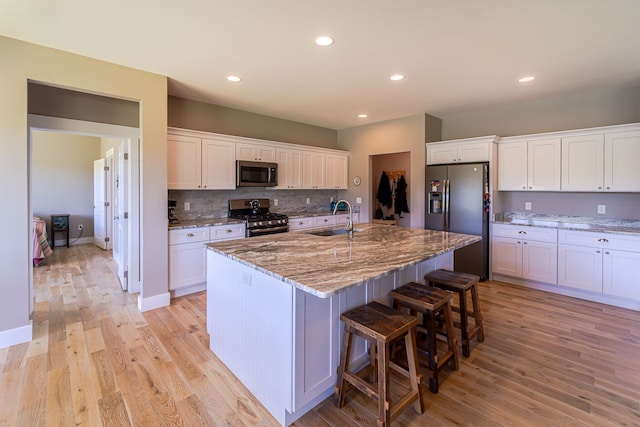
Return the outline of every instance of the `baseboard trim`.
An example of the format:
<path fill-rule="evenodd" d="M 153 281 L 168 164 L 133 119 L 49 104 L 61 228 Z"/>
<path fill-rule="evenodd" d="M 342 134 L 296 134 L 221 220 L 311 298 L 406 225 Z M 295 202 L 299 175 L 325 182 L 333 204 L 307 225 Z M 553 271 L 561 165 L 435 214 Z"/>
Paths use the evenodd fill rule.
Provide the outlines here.
<path fill-rule="evenodd" d="M 167 306 L 169 306 L 171 297 L 169 292 L 161 294 L 152 297 L 144 298 L 140 294 L 138 297 L 138 308 L 140 312 L 150 311 L 151 310 Z"/>
<path fill-rule="evenodd" d="M 0 348 L 3 348 L 23 343 L 28 342 L 32 340 L 32 324 L 30 321 L 30 324 L 25 326 L 5 331 L 0 331 Z"/>

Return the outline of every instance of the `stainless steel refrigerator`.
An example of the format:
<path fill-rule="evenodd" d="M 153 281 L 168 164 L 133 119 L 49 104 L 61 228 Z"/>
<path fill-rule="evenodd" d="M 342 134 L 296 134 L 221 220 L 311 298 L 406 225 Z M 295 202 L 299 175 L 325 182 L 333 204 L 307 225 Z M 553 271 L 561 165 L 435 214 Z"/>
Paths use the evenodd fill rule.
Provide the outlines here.
<path fill-rule="evenodd" d="M 454 270 L 478 275 L 483 280 L 487 279 L 489 275 L 488 261 L 489 255 L 489 163 L 470 163 L 468 164 L 431 165 L 426 167 L 426 191 L 425 228 L 430 229 L 478 235 L 482 236 L 482 241 L 454 251 Z"/>

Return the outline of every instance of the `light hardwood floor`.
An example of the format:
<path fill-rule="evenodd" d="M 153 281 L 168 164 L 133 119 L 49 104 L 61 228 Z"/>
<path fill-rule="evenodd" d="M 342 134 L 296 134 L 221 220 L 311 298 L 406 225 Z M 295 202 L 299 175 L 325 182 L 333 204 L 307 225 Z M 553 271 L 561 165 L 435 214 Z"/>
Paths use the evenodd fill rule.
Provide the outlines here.
<path fill-rule="evenodd" d="M 33 320 L 34 341 L 0 350 L 0 425 L 5 426 L 233 426 L 272 426 L 275 421 L 209 350 L 205 325 L 206 293 L 200 293 L 172 300 L 171 306 L 143 313 L 137 311 L 136 298 L 120 290 L 110 254 L 88 244 L 56 249 L 54 255 L 34 271 L 36 309 Z M 640 425 L 640 313 L 496 282 L 484 282 L 479 289 L 485 324 L 485 343 L 473 343 L 471 357 L 461 358 L 460 371 L 446 370 L 437 396 L 424 389 L 425 413 L 419 416 L 410 407 L 392 423 L 398 426 L 444 426 L 463 425 L 486 426 L 575 426 Z M 358 391 L 349 390 L 344 408 L 337 410 L 331 397 L 294 424 L 305 427 L 334 425 L 374 426 L 377 406 Z"/>

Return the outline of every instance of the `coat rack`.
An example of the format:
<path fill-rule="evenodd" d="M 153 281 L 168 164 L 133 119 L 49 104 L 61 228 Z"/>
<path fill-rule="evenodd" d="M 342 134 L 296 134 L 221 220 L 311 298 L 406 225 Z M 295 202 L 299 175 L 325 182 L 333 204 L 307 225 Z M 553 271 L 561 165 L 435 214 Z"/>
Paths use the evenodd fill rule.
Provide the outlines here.
<path fill-rule="evenodd" d="M 394 180 L 394 178 L 397 182 L 401 176 L 405 176 L 405 180 L 406 178 L 406 171 L 404 170 L 384 170 L 385 174 L 389 177 L 390 180 Z"/>

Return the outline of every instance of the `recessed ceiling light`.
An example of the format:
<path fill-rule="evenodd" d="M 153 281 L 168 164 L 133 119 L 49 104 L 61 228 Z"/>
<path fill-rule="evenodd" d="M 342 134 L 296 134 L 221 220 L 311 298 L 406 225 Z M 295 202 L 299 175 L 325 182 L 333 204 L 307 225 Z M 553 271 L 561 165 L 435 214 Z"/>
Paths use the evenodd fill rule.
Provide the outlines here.
<path fill-rule="evenodd" d="M 366 118 L 369 116 L 366 114 L 360 114 L 359 113 L 358 118 Z"/>
<path fill-rule="evenodd" d="M 519 79 L 518 80 L 519 83 L 525 83 L 533 81 L 535 78 L 535 76 L 531 75 L 527 75 L 529 76 L 524 76 Z"/>
<path fill-rule="evenodd" d="M 404 75 L 400 74 L 395 74 L 390 77 L 391 80 L 396 81 L 402 80 L 406 77 Z"/>
<path fill-rule="evenodd" d="M 334 39 L 332 37 L 328 36 L 320 36 L 315 39 L 315 43 L 319 46 L 323 46 L 324 47 L 332 45 L 334 43 Z"/>
<path fill-rule="evenodd" d="M 228 77 L 227 75 L 227 80 L 231 82 L 240 82 L 242 79 L 240 77 L 233 75 L 229 75 Z"/>

